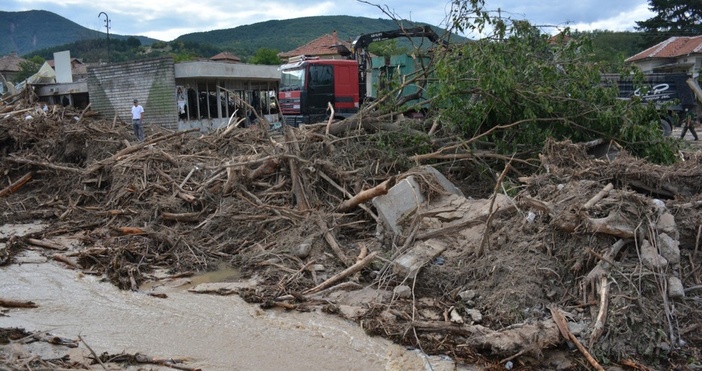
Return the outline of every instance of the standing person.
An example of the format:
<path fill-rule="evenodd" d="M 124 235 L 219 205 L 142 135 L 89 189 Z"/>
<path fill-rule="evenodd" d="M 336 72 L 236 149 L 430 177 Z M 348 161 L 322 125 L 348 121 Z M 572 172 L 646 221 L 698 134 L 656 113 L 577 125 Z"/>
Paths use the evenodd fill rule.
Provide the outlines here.
<path fill-rule="evenodd" d="M 695 141 L 698 141 L 698 136 L 694 128 L 695 119 L 693 111 L 689 108 L 685 108 L 685 115 L 682 132 L 680 138 L 683 139 L 687 131 L 689 130 L 693 136 Z"/>
<path fill-rule="evenodd" d="M 132 124 L 134 133 L 138 141 L 144 141 L 144 134 L 142 125 L 142 121 L 144 110 L 142 106 L 138 104 L 138 100 L 134 99 L 133 103 L 134 105 L 131 110 L 132 112 Z"/>

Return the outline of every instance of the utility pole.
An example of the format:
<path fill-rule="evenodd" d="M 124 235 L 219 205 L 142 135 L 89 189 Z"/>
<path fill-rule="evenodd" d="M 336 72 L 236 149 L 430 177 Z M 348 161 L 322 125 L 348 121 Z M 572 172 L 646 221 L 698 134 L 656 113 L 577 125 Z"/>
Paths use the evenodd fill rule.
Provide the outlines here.
<path fill-rule="evenodd" d="M 104 12 L 100 12 L 98 16 L 99 19 L 101 15 L 105 15 L 105 25 L 107 32 L 107 63 L 111 62 L 110 61 L 110 48 L 109 37 L 110 23 L 109 16 Z"/>

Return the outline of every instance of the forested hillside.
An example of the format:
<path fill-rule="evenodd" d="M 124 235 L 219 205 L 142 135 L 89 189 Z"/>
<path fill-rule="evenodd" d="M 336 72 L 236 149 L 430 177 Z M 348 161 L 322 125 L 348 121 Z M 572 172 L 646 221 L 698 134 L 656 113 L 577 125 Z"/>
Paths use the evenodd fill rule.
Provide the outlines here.
<path fill-rule="evenodd" d="M 0 11 L 0 24 L 2 28 L 0 35 L 0 55 L 6 55 L 14 51 L 21 56 L 33 51 L 71 43 L 78 41 L 105 38 L 105 34 L 82 26 L 70 20 L 51 12 L 40 10 L 33 10 L 29 11 L 13 12 Z M 144 37 L 137 37 L 142 44 L 147 45 L 157 40 Z M 111 34 L 110 37 L 116 39 L 127 39 L 129 36 Z"/>
<path fill-rule="evenodd" d="M 200 43 L 208 43 L 242 56 L 253 55 L 257 49 L 263 47 L 277 50 L 283 52 L 292 50 L 324 34 L 330 34 L 336 30 L 340 40 L 352 40 L 359 35 L 379 31 L 396 29 L 400 27 L 395 21 L 388 19 L 374 19 L 362 17 L 342 16 L 315 16 L 284 20 L 273 20 L 241 26 L 235 28 L 193 33 L 180 36 L 174 41 L 188 41 Z M 432 24 L 438 34 L 442 34 L 436 26 Z M 409 27 L 415 25 L 407 23 L 402 26 Z"/>
<path fill-rule="evenodd" d="M 244 62 L 255 63 L 276 64 L 275 53 L 289 51 L 322 35 L 336 31 L 340 40 L 352 40 L 360 34 L 395 29 L 400 26 L 394 20 L 347 16 L 316 16 L 284 20 L 273 20 L 249 24 L 232 28 L 185 34 L 170 42 L 165 42 L 138 36 L 110 35 L 110 62 L 116 62 L 167 55 L 171 55 L 178 61 L 210 57 L 222 51 L 227 51 L 241 57 Z M 39 56 L 44 59 L 52 59 L 54 51 L 71 50 L 71 55 L 86 62 L 106 61 L 108 52 L 105 34 L 84 27 L 51 12 L 34 10 L 22 12 L 0 12 L 0 24 L 6 27 L 6 32 L 0 34 L 0 55 L 6 55 L 13 51 L 25 57 Z M 594 31 L 590 32 L 575 32 L 573 37 L 591 37 L 593 47 L 592 60 L 611 66 L 615 65 L 646 47 L 642 34 L 633 32 Z M 461 43 L 467 40 L 452 34 L 449 38 L 451 43 Z M 408 47 L 405 41 L 397 39 L 398 47 Z M 437 33 L 443 34 L 439 28 L 432 24 Z M 256 54 L 265 51 L 262 56 Z M 408 27 L 414 24 L 403 24 Z"/>

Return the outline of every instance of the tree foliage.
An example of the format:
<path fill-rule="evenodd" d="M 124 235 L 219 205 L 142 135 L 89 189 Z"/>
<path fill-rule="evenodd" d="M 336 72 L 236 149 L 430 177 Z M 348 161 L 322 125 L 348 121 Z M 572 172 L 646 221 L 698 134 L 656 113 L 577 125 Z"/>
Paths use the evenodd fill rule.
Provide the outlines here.
<path fill-rule="evenodd" d="M 278 56 L 278 51 L 274 49 L 268 48 L 259 48 L 254 55 L 248 62 L 252 64 L 271 65 L 277 65 L 281 64 L 280 58 Z"/>
<path fill-rule="evenodd" d="M 616 140 L 633 153 L 658 162 L 673 162 L 675 157 L 672 141 L 661 136 L 656 108 L 636 102 L 617 99 L 617 88 L 603 84 L 601 66 L 591 61 L 592 46 L 590 38 L 574 39 L 567 29 L 555 41 L 527 22 L 493 17 L 482 10 L 482 0 L 456 0 L 455 4 L 460 12 L 453 14 L 453 24 L 458 29 L 492 33 L 482 39 L 453 48 L 437 62 L 436 75 L 438 83 L 430 85 L 435 94 L 434 103 L 439 112 L 447 130 L 465 138 L 478 138 L 499 153 L 525 158 L 534 158 L 547 138 L 559 140 L 587 141 L 600 138 Z"/>
<path fill-rule="evenodd" d="M 45 61 L 41 56 L 35 56 L 20 62 L 19 66 L 20 70 L 14 79 L 16 82 L 22 81 L 33 75 L 38 72 L 41 67 Z"/>
<path fill-rule="evenodd" d="M 649 9 L 657 15 L 644 21 L 637 21 L 637 29 L 645 33 L 649 46 L 665 40 L 674 36 L 693 36 L 702 34 L 702 1 L 676 0 L 649 0 Z"/>

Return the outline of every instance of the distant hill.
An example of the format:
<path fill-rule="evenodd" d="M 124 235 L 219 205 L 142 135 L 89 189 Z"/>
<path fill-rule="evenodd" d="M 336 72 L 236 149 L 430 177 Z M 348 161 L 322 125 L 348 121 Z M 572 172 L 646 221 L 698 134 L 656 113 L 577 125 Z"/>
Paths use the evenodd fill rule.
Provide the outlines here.
<path fill-rule="evenodd" d="M 208 58 L 222 51 L 228 51 L 246 60 L 254 55 L 259 48 L 267 48 L 282 52 L 290 51 L 312 40 L 336 30 L 340 40 L 352 40 L 362 34 L 396 29 L 400 27 L 394 20 L 348 16 L 315 16 L 283 20 L 271 20 L 232 28 L 185 34 L 168 43 L 141 36 L 135 36 L 143 46 L 149 46 L 147 54 L 137 49 L 129 51 L 131 36 L 109 34 L 111 38 L 125 40 L 124 45 L 112 44 L 112 61 L 121 61 L 140 58 L 155 57 L 158 53 L 172 55 L 178 58 Z M 0 57 L 14 51 L 23 56 L 33 52 L 41 54 L 44 59 L 51 58 L 56 48 L 71 50 L 71 56 L 87 61 L 105 57 L 95 51 L 104 49 L 105 34 L 79 25 L 56 14 L 46 11 L 35 10 L 22 12 L 0 12 L 0 25 L 6 29 L 0 35 Z M 632 32 L 595 31 L 576 34 L 580 36 L 592 37 L 595 50 L 593 59 L 615 63 L 641 50 L 641 34 Z M 464 43 L 466 39 L 452 34 L 448 40 L 452 43 Z M 397 38 L 398 46 L 409 46 L 409 42 Z M 431 25 L 439 35 L 446 33 L 435 25 Z M 409 27 L 418 25 L 407 22 L 402 26 Z"/>
<path fill-rule="evenodd" d="M 30 10 L 32 11 L 12 12 L 0 11 L 0 24 L 4 29 L 0 34 L 0 55 L 7 55 L 14 51 L 19 55 L 24 55 L 33 51 L 71 43 L 82 40 L 105 38 L 105 34 L 87 28 L 54 13 L 41 10 Z M 159 40 L 136 35 L 143 45 L 149 45 Z M 111 38 L 120 39 L 126 39 L 130 36 L 109 34 Z"/>
<path fill-rule="evenodd" d="M 240 26 L 233 28 L 186 34 L 179 37 L 174 41 L 205 43 L 216 46 L 242 56 L 253 55 L 257 49 L 264 47 L 282 52 L 289 51 L 325 34 L 330 34 L 336 30 L 340 40 L 354 40 L 358 35 L 396 29 L 400 26 L 393 20 L 387 19 L 346 16 L 314 16 L 283 20 L 274 20 Z M 404 23 L 403 27 L 412 27 L 420 24 Z M 438 27 L 431 25 L 440 36 L 441 32 Z M 466 40 L 458 37 L 454 35 L 455 39 Z"/>

